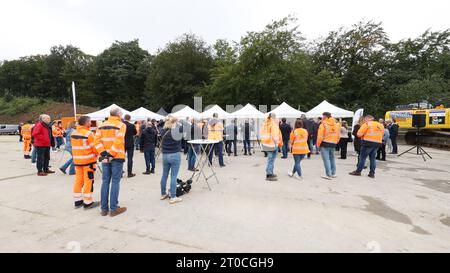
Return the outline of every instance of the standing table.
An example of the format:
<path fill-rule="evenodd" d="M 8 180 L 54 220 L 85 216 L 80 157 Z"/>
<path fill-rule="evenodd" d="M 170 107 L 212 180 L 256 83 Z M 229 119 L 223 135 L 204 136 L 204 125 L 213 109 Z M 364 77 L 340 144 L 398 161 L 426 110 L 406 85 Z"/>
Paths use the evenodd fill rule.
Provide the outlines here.
<path fill-rule="evenodd" d="M 209 157 L 210 153 L 214 152 L 213 146 L 221 141 L 219 140 L 202 140 L 192 140 L 187 142 L 190 144 L 192 149 L 196 155 L 197 163 L 195 169 L 198 169 L 199 171 L 195 171 L 191 179 L 194 179 L 197 174 L 196 183 L 199 179 L 202 175 L 208 187 L 211 192 L 210 184 L 208 182 L 209 179 L 215 178 L 216 182 L 219 183 L 216 173 L 212 164 L 209 164 Z M 212 173 L 211 175 L 207 176 L 205 173 L 205 166 L 208 165 Z M 200 156 L 195 152 L 194 145 L 200 145 Z"/>

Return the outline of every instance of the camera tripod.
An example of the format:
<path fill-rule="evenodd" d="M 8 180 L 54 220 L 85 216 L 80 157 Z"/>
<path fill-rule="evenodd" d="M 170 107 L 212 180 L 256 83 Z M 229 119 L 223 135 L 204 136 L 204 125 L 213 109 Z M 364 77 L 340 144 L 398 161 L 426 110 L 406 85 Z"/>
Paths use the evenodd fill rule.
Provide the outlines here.
<path fill-rule="evenodd" d="M 398 157 L 399 157 L 407 153 L 415 154 L 417 155 L 421 155 L 424 161 L 426 161 L 426 159 L 425 155 L 432 159 L 432 157 L 424 150 L 420 144 L 419 139 L 420 132 L 420 128 L 418 127 L 417 126 L 416 139 L 416 145 L 404 152 L 398 155 Z M 412 153 L 410 152 L 414 150 L 416 150 L 416 153 Z"/>

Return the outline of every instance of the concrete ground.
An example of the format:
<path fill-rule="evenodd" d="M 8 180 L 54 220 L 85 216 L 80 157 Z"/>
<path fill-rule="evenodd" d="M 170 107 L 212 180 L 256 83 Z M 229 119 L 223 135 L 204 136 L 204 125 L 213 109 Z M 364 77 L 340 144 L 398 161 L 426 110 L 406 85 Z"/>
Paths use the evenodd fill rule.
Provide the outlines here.
<path fill-rule="evenodd" d="M 48 177 L 37 177 L 35 167 L 29 161 L 22 158 L 21 145 L 17 141 L 17 137 L 0 136 L 0 159 L 2 163 L 0 175 L 0 252 L 69 252 L 73 251 L 90 252 L 450 252 L 450 152 L 428 149 L 434 159 L 424 162 L 420 156 L 408 155 L 401 157 L 389 156 L 388 161 L 379 163 L 375 181 L 365 176 L 355 178 L 347 174 L 354 169 L 356 158 L 351 151 L 348 160 L 337 160 L 338 178 L 332 181 L 327 181 L 320 178 L 323 172 L 322 162 L 319 156 L 302 162 L 304 180 L 300 182 L 285 175 L 293 163 L 292 157 L 286 160 L 276 159 L 276 171 L 279 176 L 279 182 L 268 182 L 264 180 L 265 159 L 260 152 L 251 157 L 226 157 L 227 168 L 217 169 L 221 184 L 211 181 L 212 191 L 208 190 L 203 180 L 193 185 L 193 189 L 180 204 L 171 205 L 166 201 L 159 201 L 161 169 L 161 160 L 157 162 L 156 175 L 143 176 L 144 164 L 143 154 L 135 153 L 135 178 L 122 180 L 120 196 L 121 206 L 128 206 L 128 212 L 115 218 L 100 216 L 98 210 L 86 211 L 73 209 L 71 190 L 74 178 L 59 172 Z M 51 164 L 56 171 L 63 153 L 52 153 Z M 94 197 L 99 201 L 100 173 L 97 172 Z M 185 180 L 189 175 L 184 161 L 179 175 Z M 399 151 L 407 149 L 404 145 Z"/>

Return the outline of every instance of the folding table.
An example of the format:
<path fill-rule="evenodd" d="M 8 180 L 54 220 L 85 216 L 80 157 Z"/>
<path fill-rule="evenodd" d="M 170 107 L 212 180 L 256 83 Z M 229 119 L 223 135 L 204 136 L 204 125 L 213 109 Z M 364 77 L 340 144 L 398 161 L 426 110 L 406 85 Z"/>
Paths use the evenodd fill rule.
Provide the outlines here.
<path fill-rule="evenodd" d="M 198 161 L 193 175 L 191 179 L 194 179 L 197 174 L 196 182 L 199 180 L 200 176 L 203 176 L 208 187 L 211 192 L 211 188 L 208 180 L 214 177 L 217 183 L 219 183 L 216 173 L 212 164 L 209 164 L 209 155 L 214 151 L 213 146 L 221 141 L 219 140 L 192 140 L 187 142 L 190 144 L 192 149 L 194 152 Z M 211 175 L 207 176 L 205 173 L 205 165 L 208 165 L 212 173 Z M 194 148 L 194 145 L 200 145 L 201 150 L 200 151 L 200 158 Z M 199 170 L 198 172 L 195 170 Z"/>

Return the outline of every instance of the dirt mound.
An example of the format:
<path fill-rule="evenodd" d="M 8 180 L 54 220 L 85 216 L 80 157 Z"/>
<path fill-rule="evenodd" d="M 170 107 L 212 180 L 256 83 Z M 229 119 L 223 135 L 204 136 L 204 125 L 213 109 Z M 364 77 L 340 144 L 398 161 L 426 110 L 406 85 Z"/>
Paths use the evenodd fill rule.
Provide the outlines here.
<path fill-rule="evenodd" d="M 15 124 L 19 124 L 20 122 L 24 122 L 30 119 L 34 121 L 38 118 L 40 114 L 44 113 L 50 115 L 52 119 L 59 119 L 62 117 L 68 117 L 73 116 L 73 105 L 69 103 L 52 103 L 50 104 L 46 104 L 42 105 L 42 108 L 38 107 L 34 108 L 28 112 L 18 114 L 13 116 L 9 115 L 0 115 L 0 123 Z M 99 108 L 78 105 L 77 108 L 77 112 L 80 114 L 92 113 L 93 112 L 99 110 Z"/>

